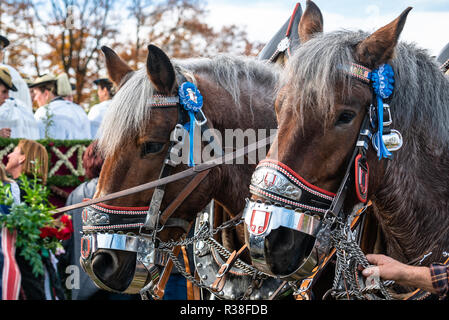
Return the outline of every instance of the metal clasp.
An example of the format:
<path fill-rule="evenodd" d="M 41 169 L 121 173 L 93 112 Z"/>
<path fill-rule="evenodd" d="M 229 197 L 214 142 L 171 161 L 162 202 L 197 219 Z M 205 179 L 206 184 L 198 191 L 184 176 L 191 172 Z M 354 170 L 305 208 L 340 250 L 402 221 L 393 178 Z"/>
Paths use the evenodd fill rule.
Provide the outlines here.
<path fill-rule="evenodd" d="M 199 109 L 198 111 L 195 115 L 195 121 L 198 126 L 200 126 L 204 125 L 207 121 L 207 119 L 202 110 L 203 109 Z M 202 120 L 198 120 L 196 116 L 198 113 L 201 114 Z"/>
<path fill-rule="evenodd" d="M 384 127 L 386 126 L 390 126 L 392 123 L 392 119 L 390 107 L 389 105 L 384 103 L 383 106 L 384 116 L 383 123 Z M 387 113 L 388 117 L 387 121 L 385 121 L 385 116 Z"/>
<path fill-rule="evenodd" d="M 229 265 L 230 264 L 226 263 L 222 265 L 219 271 L 216 275 L 217 278 L 219 278 L 223 276 L 228 271 Z M 223 271 L 220 272 L 221 269 L 223 269 Z M 224 266 L 224 269 L 223 268 Z"/>

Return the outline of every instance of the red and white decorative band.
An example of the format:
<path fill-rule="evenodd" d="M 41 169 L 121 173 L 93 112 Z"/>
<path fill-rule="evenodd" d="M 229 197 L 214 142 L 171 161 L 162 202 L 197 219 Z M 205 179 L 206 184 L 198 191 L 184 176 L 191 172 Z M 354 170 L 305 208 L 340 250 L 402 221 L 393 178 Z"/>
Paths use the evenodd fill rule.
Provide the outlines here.
<path fill-rule="evenodd" d="M 269 159 L 263 159 L 257 167 L 261 167 L 263 166 L 270 167 L 280 172 L 286 176 L 299 186 L 314 195 L 330 201 L 334 201 L 333 200 L 336 194 L 320 188 L 315 186 L 307 181 L 286 165 L 278 161 L 273 160 Z"/>
<path fill-rule="evenodd" d="M 252 192 L 258 193 L 264 196 L 273 200 L 291 205 L 295 207 L 304 208 L 302 209 L 318 212 L 325 214 L 327 210 L 311 206 L 306 205 L 301 203 L 283 198 L 280 197 L 273 194 L 271 194 L 259 188 L 258 188 L 251 185 L 249 187 Z"/>
<path fill-rule="evenodd" d="M 355 63 L 351 63 L 349 66 L 349 70 L 347 72 L 352 76 L 365 82 L 370 83 L 370 75 L 371 71 L 370 69 L 363 66 Z"/>
<path fill-rule="evenodd" d="M 133 215 L 144 214 L 148 211 L 149 207 L 125 207 L 111 206 L 101 203 L 99 203 L 95 205 L 91 205 L 92 208 L 101 212 L 112 214 L 116 214 Z"/>
<path fill-rule="evenodd" d="M 93 226 L 91 225 L 82 227 L 83 231 L 91 231 L 95 230 L 96 231 L 101 230 L 105 230 L 124 229 L 129 229 L 140 228 L 145 223 L 133 223 L 131 224 L 125 224 L 113 225 L 97 226 Z"/>

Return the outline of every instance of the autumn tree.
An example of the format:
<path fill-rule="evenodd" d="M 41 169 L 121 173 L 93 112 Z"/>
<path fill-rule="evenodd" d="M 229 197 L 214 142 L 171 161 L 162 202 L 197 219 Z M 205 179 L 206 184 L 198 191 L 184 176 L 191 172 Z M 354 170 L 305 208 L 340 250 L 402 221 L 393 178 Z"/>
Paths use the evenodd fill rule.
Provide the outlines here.
<path fill-rule="evenodd" d="M 39 53 L 38 47 L 42 39 L 38 36 L 39 28 L 36 24 L 33 12 L 29 0 L 2 0 L 0 3 L 0 34 L 7 35 L 12 44 L 5 50 L 7 63 L 12 65 L 19 69 L 23 69 L 24 65 L 31 64 L 35 71 L 34 74 L 40 74 L 42 60 Z M 21 73 L 26 77 L 30 77 L 32 75 Z"/>
<path fill-rule="evenodd" d="M 83 92 L 84 87 L 91 83 L 93 77 L 98 73 L 96 61 L 99 57 L 99 50 L 101 46 L 101 40 L 106 37 L 113 37 L 117 32 L 112 21 L 110 16 L 115 0 L 50 0 L 51 10 L 47 11 L 49 15 L 45 17 L 41 16 L 42 9 L 42 5 L 34 4 L 34 10 L 36 17 L 42 25 L 47 25 L 47 31 L 44 36 L 44 40 L 52 49 L 50 53 L 43 57 L 51 62 L 51 66 L 65 72 L 75 79 L 76 87 L 75 101 L 80 102 L 84 100 L 89 92 Z"/>
<path fill-rule="evenodd" d="M 163 0 L 158 2 L 141 0 L 133 0 L 129 7 L 130 15 L 136 23 L 136 34 L 135 41 L 130 40 L 123 43 L 117 43 L 115 48 L 120 54 L 122 58 L 136 67 L 145 62 L 146 52 L 144 44 L 152 43 L 160 47 L 171 57 L 177 58 L 200 57 L 210 57 L 220 53 L 230 53 L 242 55 L 257 55 L 263 45 L 259 43 L 248 40 L 247 32 L 241 27 L 234 25 L 223 26 L 220 30 L 216 30 L 205 22 L 208 14 L 206 2 L 197 0 Z M 147 4 L 142 6 L 143 1 Z"/>
<path fill-rule="evenodd" d="M 0 32 L 4 32 L 12 41 L 12 45 L 7 49 L 9 63 L 17 68 L 27 69 L 28 76 L 35 77 L 49 72 L 56 74 L 65 71 L 76 84 L 75 102 L 84 103 L 89 101 L 90 94 L 93 90 L 92 81 L 101 74 L 105 74 L 104 60 L 100 50 L 101 45 L 112 46 L 133 68 L 140 68 L 145 62 L 147 44 L 152 43 L 162 48 L 172 58 L 203 57 L 213 56 L 219 53 L 228 53 L 244 55 L 255 55 L 260 51 L 262 44 L 249 41 L 245 29 L 235 25 L 229 25 L 217 30 L 205 22 L 208 14 L 206 1 L 200 0 L 45 0 L 0 0 Z"/>

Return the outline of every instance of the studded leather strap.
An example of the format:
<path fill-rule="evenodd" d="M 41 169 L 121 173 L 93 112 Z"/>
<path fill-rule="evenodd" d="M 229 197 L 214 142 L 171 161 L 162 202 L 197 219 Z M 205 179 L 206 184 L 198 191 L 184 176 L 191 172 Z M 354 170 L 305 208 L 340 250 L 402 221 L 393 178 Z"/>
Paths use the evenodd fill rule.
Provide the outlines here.
<path fill-rule="evenodd" d="M 211 287 L 213 291 L 219 292 L 222 290 L 226 282 L 226 278 L 227 272 L 231 269 L 238 258 L 247 247 L 247 244 L 246 244 L 242 246 L 242 248 L 238 251 L 234 250 L 226 262 L 226 263 L 221 266 L 217 274 L 217 276 L 214 282 Z"/>

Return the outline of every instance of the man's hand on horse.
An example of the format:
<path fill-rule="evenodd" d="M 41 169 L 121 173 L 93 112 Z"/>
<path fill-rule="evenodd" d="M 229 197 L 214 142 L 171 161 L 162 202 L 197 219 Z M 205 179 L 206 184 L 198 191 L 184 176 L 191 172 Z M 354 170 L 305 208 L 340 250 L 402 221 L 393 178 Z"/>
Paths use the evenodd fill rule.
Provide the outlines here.
<path fill-rule="evenodd" d="M 364 269 L 362 273 L 366 278 L 372 275 L 376 275 L 385 280 L 393 280 L 398 284 L 404 286 L 418 288 L 434 293 L 436 292 L 432 285 L 430 270 L 428 267 L 411 266 L 402 263 L 390 257 L 379 254 L 368 254 L 366 257 L 369 262 L 374 266 Z"/>

